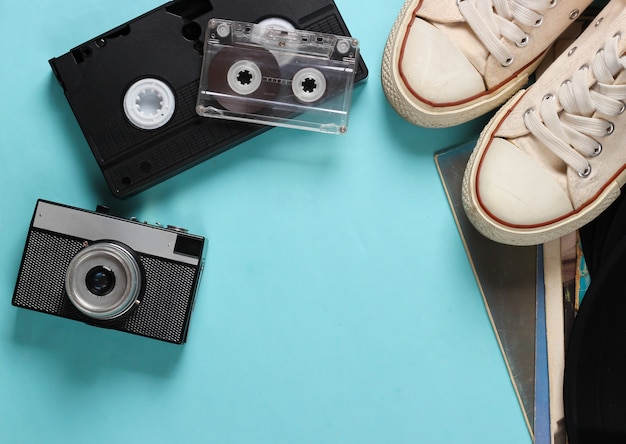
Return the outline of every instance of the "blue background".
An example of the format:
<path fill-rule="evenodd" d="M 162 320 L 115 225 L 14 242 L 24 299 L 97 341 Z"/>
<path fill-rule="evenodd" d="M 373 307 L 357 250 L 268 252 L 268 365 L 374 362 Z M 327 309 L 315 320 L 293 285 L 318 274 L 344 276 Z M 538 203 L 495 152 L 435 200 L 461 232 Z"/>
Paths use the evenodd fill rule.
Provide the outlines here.
<path fill-rule="evenodd" d="M 452 129 L 428 130 L 404 122 L 387 103 L 380 84 L 380 62 L 387 37 L 402 2 L 336 0 L 351 33 L 358 37 L 371 77 L 355 90 L 348 134 L 339 136 L 276 128 L 124 202 L 112 197 L 46 61 L 163 3 L 156 0 L 60 0 L 31 2 L 0 1 L 0 51 L 2 58 L 0 122 L 0 246 L 0 412 L 0 441 L 8 443 L 150 442 L 255 443 L 529 443 L 530 437 L 432 159 L 434 153 L 476 137 L 486 118 Z M 108 204 L 116 215 L 182 226 L 209 238 L 206 263 L 187 343 L 181 347 L 12 307 L 10 302 L 31 216 L 37 197 L 93 210 L 98 203 Z"/>

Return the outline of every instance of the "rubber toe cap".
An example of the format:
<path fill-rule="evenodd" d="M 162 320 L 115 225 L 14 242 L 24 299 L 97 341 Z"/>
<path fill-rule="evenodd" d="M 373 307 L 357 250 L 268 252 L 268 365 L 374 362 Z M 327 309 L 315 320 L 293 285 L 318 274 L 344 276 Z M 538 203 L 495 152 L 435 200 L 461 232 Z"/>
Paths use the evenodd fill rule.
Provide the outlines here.
<path fill-rule="evenodd" d="M 485 91 L 484 81 L 481 75 L 447 36 L 434 26 L 416 17 L 406 36 L 404 52 L 401 59 L 401 70 L 407 87 L 424 100 L 436 104 L 461 102 Z"/>
<path fill-rule="evenodd" d="M 503 139 L 495 138 L 484 154 L 481 163 L 478 178 L 477 188 L 480 201 L 483 208 L 496 218 L 505 223 L 516 226 L 535 226 L 561 218 L 574 210 L 572 204 L 567 194 L 556 182 L 546 169 L 532 160 L 531 158 L 509 141 Z"/>

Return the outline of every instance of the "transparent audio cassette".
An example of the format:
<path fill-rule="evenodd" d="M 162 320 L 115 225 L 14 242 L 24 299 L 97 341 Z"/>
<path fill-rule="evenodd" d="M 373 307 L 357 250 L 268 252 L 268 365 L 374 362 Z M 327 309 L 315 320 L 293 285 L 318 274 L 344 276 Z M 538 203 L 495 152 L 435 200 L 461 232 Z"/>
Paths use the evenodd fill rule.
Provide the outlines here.
<path fill-rule="evenodd" d="M 287 28 L 279 25 L 263 25 L 219 19 L 210 19 L 207 30 L 196 111 L 201 116 L 338 134 L 346 132 L 359 48 L 357 40 L 350 37 Z"/>

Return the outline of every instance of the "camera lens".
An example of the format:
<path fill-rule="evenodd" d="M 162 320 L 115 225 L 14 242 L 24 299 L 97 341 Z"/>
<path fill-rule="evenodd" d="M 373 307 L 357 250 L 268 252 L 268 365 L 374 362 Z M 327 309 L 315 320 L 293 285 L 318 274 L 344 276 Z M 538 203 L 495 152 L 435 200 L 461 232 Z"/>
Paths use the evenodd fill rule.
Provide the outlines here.
<path fill-rule="evenodd" d="M 110 241 L 100 241 L 86 247 L 79 251 L 70 262 L 66 274 L 65 285 L 68 298 L 75 307 L 84 314 L 92 318 L 100 320 L 111 320 L 129 313 L 139 302 L 143 295 L 144 272 L 138 255 L 129 247 L 121 243 Z"/>
<path fill-rule="evenodd" d="M 87 273 L 85 282 L 88 290 L 92 293 L 98 296 L 104 296 L 112 291 L 115 285 L 115 276 L 112 270 L 103 266 L 96 266 Z"/>

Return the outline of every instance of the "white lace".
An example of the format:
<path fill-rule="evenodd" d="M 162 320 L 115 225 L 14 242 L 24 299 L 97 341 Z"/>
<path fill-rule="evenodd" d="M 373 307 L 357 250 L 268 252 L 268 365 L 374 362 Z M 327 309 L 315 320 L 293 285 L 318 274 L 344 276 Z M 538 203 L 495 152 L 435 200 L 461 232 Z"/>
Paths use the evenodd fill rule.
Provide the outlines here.
<path fill-rule="evenodd" d="M 538 140 L 568 165 L 577 171 L 580 176 L 585 177 L 591 173 L 591 168 L 586 158 L 598 155 L 602 149 L 602 145 L 598 140 L 611 134 L 614 129 L 613 123 L 605 119 L 593 115 L 597 113 L 607 117 L 617 116 L 626 110 L 626 84 L 615 84 L 615 77 L 626 68 L 626 56 L 619 57 L 617 46 L 622 35 L 618 34 L 606 40 L 604 48 L 595 54 L 591 67 L 584 66 L 576 72 L 571 80 L 564 82 L 559 88 L 558 97 L 548 93 L 540 105 L 539 117 L 533 108 L 524 113 L 524 121 L 527 128 Z M 563 108 L 560 112 L 558 103 Z"/>
<path fill-rule="evenodd" d="M 457 0 L 458 7 L 460 12 L 474 33 L 492 55 L 505 67 L 514 62 L 514 56 L 501 39 L 503 37 L 519 46 L 525 46 L 528 42 L 529 37 L 513 20 L 525 26 L 534 27 L 540 26 L 543 22 L 543 17 L 538 11 L 549 9 L 556 4 L 556 0 Z"/>

